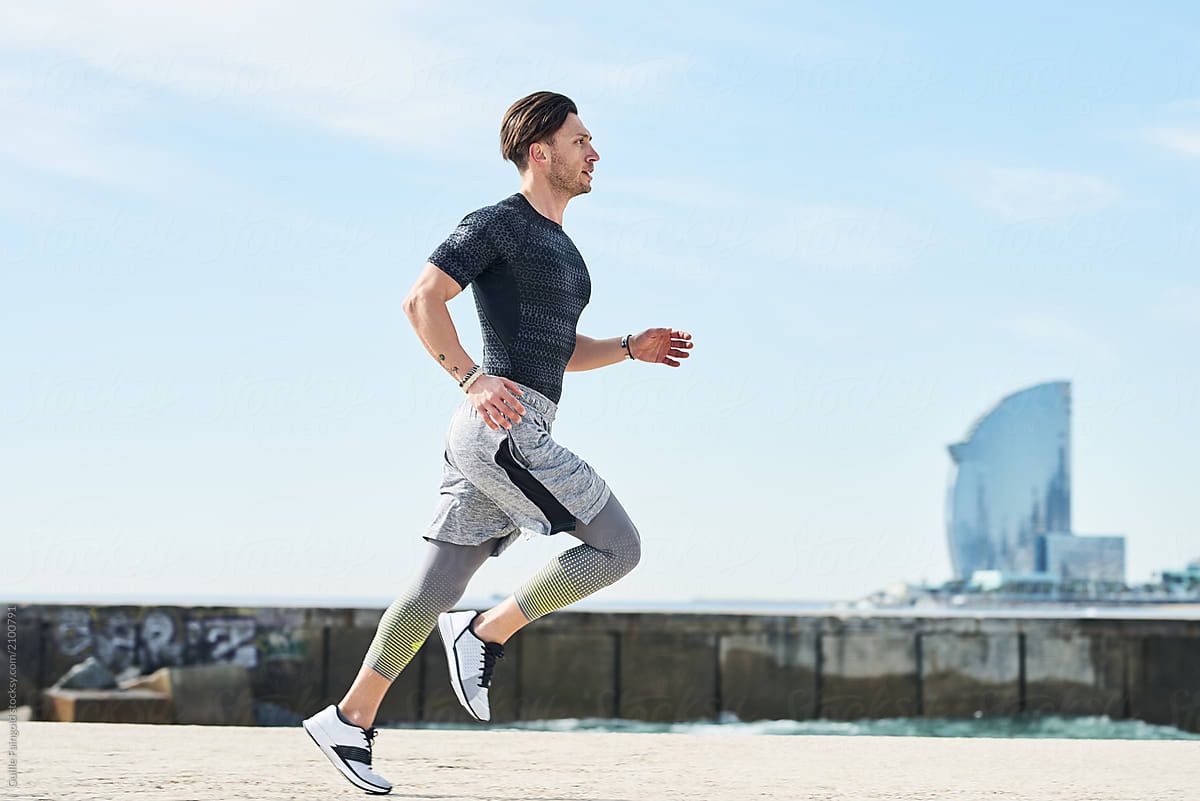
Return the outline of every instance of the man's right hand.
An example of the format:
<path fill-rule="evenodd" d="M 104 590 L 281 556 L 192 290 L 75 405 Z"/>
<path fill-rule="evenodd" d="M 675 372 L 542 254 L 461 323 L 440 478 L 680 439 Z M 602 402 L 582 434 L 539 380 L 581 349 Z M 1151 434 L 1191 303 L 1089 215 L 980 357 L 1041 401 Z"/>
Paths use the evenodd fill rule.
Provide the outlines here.
<path fill-rule="evenodd" d="M 497 431 L 500 427 L 511 429 L 515 423 L 519 422 L 526 409 L 515 396 L 525 393 L 517 383 L 505 377 L 486 374 L 473 381 L 467 393 L 473 405 L 490 428 Z"/>

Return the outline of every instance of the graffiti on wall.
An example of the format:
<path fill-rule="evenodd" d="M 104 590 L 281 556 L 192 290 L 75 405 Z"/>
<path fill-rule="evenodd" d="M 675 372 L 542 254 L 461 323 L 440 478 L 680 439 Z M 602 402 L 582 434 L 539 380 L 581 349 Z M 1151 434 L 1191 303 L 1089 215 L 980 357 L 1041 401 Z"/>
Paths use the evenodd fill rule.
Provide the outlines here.
<path fill-rule="evenodd" d="M 257 621 L 252 617 L 242 616 L 221 616 L 187 620 L 187 642 L 191 663 L 229 663 L 252 669 L 258 665 Z"/>
<path fill-rule="evenodd" d="M 268 632 L 266 639 L 266 660 L 271 661 L 302 661 L 308 653 L 308 640 L 301 631 L 293 629 L 287 630 L 272 630 Z"/>
<path fill-rule="evenodd" d="M 103 616 L 93 628 L 93 645 L 97 657 L 114 672 L 118 672 L 133 664 L 137 638 L 137 624 L 129 614 L 123 611 L 117 611 Z"/>
<path fill-rule="evenodd" d="M 230 663 L 253 669 L 259 662 L 258 622 L 253 616 L 230 615 L 187 620 L 185 625 L 167 610 L 150 608 L 140 618 L 124 610 L 104 611 L 87 608 L 66 608 L 60 610 L 51 631 L 52 644 L 63 657 L 82 659 L 90 653 L 115 673 L 135 664 L 146 674 L 161 667 L 191 663 Z M 268 638 L 268 658 L 289 658 L 299 648 L 290 633 L 276 633 Z"/>
<path fill-rule="evenodd" d="M 92 644 L 90 609 L 64 609 L 60 614 L 56 624 L 52 630 L 52 639 L 59 652 L 67 656 L 76 656 L 80 655 L 90 648 Z"/>
<path fill-rule="evenodd" d="M 149 673 L 161 667 L 182 664 L 183 644 L 177 636 L 177 626 L 173 616 L 161 609 L 152 609 L 146 613 L 141 622 L 137 662 L 141 667 L 143 673 Z"/>

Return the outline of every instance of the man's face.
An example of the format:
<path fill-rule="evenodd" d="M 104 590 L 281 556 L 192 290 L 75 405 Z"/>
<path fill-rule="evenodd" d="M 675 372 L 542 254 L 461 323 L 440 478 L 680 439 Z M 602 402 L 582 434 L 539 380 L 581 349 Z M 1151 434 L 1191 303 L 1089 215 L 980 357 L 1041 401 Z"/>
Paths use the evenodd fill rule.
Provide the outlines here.
<path fill-rule="evenodd" d="M 570 113 L 552 139 L 547 177 L 552 187 L 569 198 L 591 191 L 592 171 L 600 156 L 591 144 L 591 136 L 576 114 Z"/>

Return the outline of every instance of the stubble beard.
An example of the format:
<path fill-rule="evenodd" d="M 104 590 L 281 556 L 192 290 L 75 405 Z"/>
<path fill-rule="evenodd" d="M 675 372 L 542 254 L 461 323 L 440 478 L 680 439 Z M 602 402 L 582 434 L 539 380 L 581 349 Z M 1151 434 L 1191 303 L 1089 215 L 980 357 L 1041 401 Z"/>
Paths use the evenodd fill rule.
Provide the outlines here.
<path fill-rule="evenodd" d="M 556 166 L 551 171 L 549 176 L 551 185 L 555 191 L 569 198 L 582 194 L 590 192 L 591 188 L 589 181 L 583 179 L 581 171 L 571 171 L 565 168 L 560 168 Z"/>

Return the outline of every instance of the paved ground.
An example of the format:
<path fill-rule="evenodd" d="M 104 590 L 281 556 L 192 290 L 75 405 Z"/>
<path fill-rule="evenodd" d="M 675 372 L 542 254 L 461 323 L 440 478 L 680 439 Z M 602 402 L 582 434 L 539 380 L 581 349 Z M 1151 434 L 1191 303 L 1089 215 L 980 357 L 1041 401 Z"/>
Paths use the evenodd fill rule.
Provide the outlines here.
<path fill-rule="evenodd" d="M 527 801 L 722 801 L 726 799 L 898 799 L 996 801 L 1106 801 L 1195 799 L 1200 797 L 1200 742 L 1082 740 L 595 733 L 507 732 L 483 730 L 381 730 L 376 741 L 376 767 L 396 785 L 389 797 L 408 799 Z M 20 725 L 17 787 L 4 786 L 0 799 L 147 799 L 213 801 L 367 797 L 333 769 L 301 728 L 268 728 L 27 722 Z"/>

